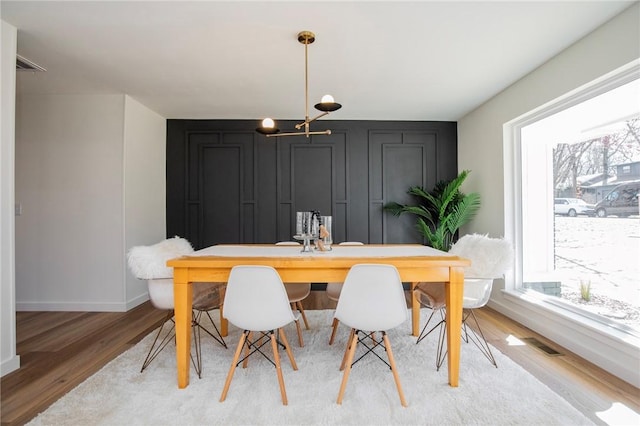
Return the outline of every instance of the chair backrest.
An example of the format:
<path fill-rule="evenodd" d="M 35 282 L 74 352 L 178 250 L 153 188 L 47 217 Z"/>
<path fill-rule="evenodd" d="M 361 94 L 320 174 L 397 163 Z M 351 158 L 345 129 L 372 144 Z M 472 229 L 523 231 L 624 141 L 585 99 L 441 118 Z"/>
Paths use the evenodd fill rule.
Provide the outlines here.
<path fill-rule="evenodd" d="M 140 246 L 132 247 L 127 254 L 128 265 L 135 278 L 144 279 L 173 278 L 173 268 L 167 267 L 166 262 L 171 259 L 192 253 L 194 251 L 190 243 L 185 238 L 176 237 L 164 240 L 156 244 L 148 246 Z"/>
<path fill-rule="evenodd" d="M 398 326 L 407 320 L 408 316 L 407 306 L 401 280 L 398 271 L 393 265 L 381 264 L 357 264 L 351 268 L 345 280 L 335 313 L 335 317 L 341 322 L 350 327 L 367 331 L 381 331 L 390 329 Z"/>
<path fill-rule="evenodd" d="M 234 325 L 244 330 L 257 331 L 275 330 L 295 320 L 283 283 L 277 271 L 273 268 L 268 266 L 246 265 L 233 266 L 227 284 L 224 302 L 224 315 Z"/>
<path fill-rule="evenodd" d="M 462 237 L 453 245 L 449 253 L 470 259 L 472 263 L 465 271 L 465 281 L 463 307 L 467 309 L 479 308 L 487 304 L 490 297 L 494 279 L 502 276 L 511 267 L 513 260 L 513 250 L 509 242 L 501 238 L 491 238 L 485 235 L 470 234 Z"/>
<path fill-rule="evenodd" d="M 485 235 L 473 234 L 468 234 L 460 238 L 452 247 L 448 252 L 471 260 L 472 264 L 465 269 L 465 278 L 500 278 L 512 266 L 513 260 L 513 250 L 509 242 L 501 238 L 491 238 Z"/>
<path fill-rule="evenodd" d="M 176 237 L 164 240 L 156 244 L 148 246 L 136 246 L 131 248 L 127 254 L 127 259 L 130 270 L 136 278 L 147 280 L 149 295 L 150 300 L 153 306 L 159 309 L 174 309 L 173 288 L 173 269 L 166 266 L 167 260 L 189 254 L 194 251 L 190 243 L 185 238 Z"/>

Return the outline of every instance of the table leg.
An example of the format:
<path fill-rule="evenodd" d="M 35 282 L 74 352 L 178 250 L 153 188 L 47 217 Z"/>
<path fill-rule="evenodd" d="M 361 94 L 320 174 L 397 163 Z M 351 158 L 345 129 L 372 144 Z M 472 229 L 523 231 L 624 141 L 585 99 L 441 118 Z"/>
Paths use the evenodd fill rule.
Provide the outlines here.
<path fill-rule="evenodd" d="M 446 330 L 448 354 L 448 367 L 449 383 L 453 388 L 458 386 L 460 356 L 462 313 L 464 282 L 464 269 L 459 267 L 451 267 L 449 281 L 445 284 L 446 302 Z"/>
<path fill-rule="evenodd" d="M 412 335 L 417 337 L 419 335 L 420 321 L 420 304 L 414 292 L 415 288 L 418 283 L 416 282 L 412 282 L 410 287 L 411 291 L 411 299 L 412 321 Z"/>
<path fill-rule="evenodd" d="M 174 268 L 174 315 L 175 321 L 176 343 L 177 372 L 178 376 L 178 387 L 182 389 L 188 386 L 189 382 L 190 360 L 190 345 L 192 317 L 192 285 L 188 280 L 187 268 Z"/>

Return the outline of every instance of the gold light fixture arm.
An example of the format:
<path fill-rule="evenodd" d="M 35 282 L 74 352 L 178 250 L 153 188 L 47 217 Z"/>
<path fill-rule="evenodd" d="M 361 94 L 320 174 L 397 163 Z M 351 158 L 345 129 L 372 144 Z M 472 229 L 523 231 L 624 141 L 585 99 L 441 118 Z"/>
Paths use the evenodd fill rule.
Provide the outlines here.
<path fill-rule="evenodd" d="M 304 132 L 293 132 L 283 133 L 267 134 L 264 136 L 269 137 L 290 136 L 300 136 L 304 135 L 308 137 L 308 136 L 315 135 L 329 135 L 331 134 L 331 130 L 327 129 L 329 130 L 322 131 Z"/>
<path fill-rule="evenodd" d="M 311 123 L 320 118 L 324 116 L 329 114 L 329 112 L 323 112 L 317 116 L 304 122 L 299 123 L 294 126 L 296 129 L 300 129 L 306 124 Z"/>

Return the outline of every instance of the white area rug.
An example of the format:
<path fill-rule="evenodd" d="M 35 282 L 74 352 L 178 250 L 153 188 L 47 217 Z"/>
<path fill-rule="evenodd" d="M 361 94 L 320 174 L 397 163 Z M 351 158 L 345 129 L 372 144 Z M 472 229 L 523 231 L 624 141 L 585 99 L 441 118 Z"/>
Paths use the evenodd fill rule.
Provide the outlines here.
<path fill-rule="evenodd" d="M 410 321 L 389 333 L 402 384 L 409 405 L 406 409 L 401 406 L 390 369 L 371 354 L 355 365 L 351 373 L 342 406 L 335 404 L 343 373 L 338 371 L 349 330 L 341 325 L 334 345 L 328 346 L 333 310 L 307 312 L 312 330 L 304 331 L 305 347 L 299 349 L 293 323 L 286 330 L 299 370 L 293 372 L 285 353 L 280 351 L 289 405 L 282 406 L 275 368 L 259 355 L 251 356 L 248 369 L 237 368 L 225 403 L 218 402 L 241 331 L 230 325 L 227 350 L 203 335 L 203 377 L 199 380 L 192 367 L 189 387 L 182 390 L 177 389 L 174 346 L 170 345 L 142 374 L 139 370 L 153 337 L 153 333 L 70 392 L 33 420 L 30 425 L 256 425 L 318 425 L 457 425 L 464 424 L 487 425 L 582 425 L 593 423 L 550 389 L 498 351 L 493 350 L 499 367 L 493 367 L 473 344 L 462 344 L 459 388 L 448 386 L 446 363 L 438 373 L 435 369 L 436 338 L 431 336 L 416 346 L 416 337 L 410 336 Z"/>

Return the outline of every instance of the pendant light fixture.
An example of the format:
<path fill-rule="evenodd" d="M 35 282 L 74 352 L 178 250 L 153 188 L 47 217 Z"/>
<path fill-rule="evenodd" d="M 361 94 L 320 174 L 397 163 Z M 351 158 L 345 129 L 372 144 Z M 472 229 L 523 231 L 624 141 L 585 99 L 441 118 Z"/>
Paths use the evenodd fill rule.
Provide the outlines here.
<path fill-rule="evenodd" d="M 315 41 L 315 34 L 310 31 L 302 31 L 297 36 L 298 42 L 304 45 L 305 55 L 305 117 L 304 121 L 295 125 L 296 131 L 280 133 L 280 129 L 278 129 L 273 119 L 269 118 L 262 120 L 261 126 L 256 129 L 256 131 L 269 137 L 276 136 L 289 136 L 304 135 L 308 137 L 311 135 L 327 135 L 331 134 L 331 130 L 319 131 L 310 131 L 310 123 L 328 114 L 341 108 L 341 104 L 335 102 L 331 95 L 324 95 L 319 103 L 313 106 L 322 113 L 313 118 L 309 118 L 308 95 L 308 45 Z"/>

